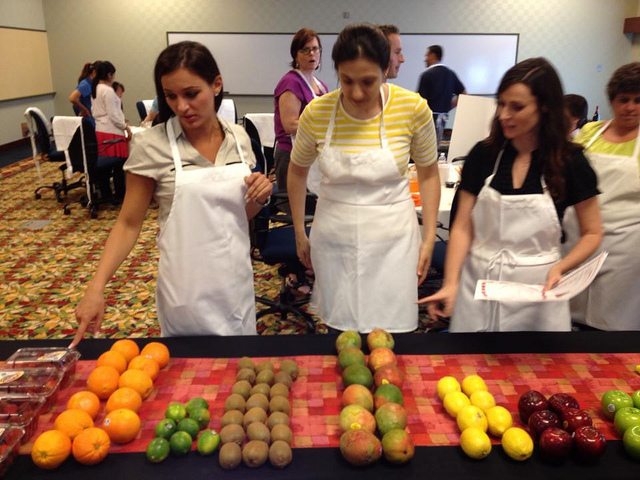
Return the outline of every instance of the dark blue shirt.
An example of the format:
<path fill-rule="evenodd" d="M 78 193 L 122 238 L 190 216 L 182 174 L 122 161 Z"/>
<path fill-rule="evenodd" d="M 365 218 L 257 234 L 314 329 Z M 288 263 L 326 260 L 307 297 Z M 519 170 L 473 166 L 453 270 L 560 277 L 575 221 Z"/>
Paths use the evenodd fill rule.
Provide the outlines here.
<path fill-rule="evenodd" d="M 418 92 L 422 97 L 426 99 L 431 109 L 434 113 L 444 113 L 451 110 L 451 101 L 453 97 L 460 94 L 465 91 L 465 87 L 454 72 L 444 65 L 438 64 L 432 66 L 422 73 L 419 81 Z"/>

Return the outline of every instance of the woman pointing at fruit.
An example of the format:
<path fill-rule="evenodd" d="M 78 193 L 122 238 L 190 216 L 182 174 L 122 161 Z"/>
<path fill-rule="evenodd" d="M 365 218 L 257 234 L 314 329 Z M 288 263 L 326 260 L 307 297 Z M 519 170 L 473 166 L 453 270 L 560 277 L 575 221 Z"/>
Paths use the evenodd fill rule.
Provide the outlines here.
<path fill-rule="evenodd" d="M 450 332 L 541 330 L 552 331 L 569 331 L 571 327 L 568 301 L 539 303 L 476 301 L 474 296 L 477 280 L 486 279 L 543 284 L 546 290 L 554 287 L 562 275 L 586 260 L 597 248 L 603 236 L 597 199 L 597 178 L 579 147 L 567 140 L 567 120 L 564 115 L 562 86 L 555 70 L 544 58 L 532 58 L 519 63 L 506 72 L 498 88 L 498 105 L 489 137 L 476 145 L 469 154 L 462 172 L 458 209 L 448 244 L 443 286 L 436 294 L 421 299 L 419 303 L 429 303 L 429 312 L 432 318 L 452 316 Z M 580 239 L 563 259 L 560 254 L 561 220 L 565 209 L 571 204 L 576 210 L 580 226 Z"/>
<path fill-rule="evenodd" d="M 160 124 L 137 135 L 125 169 L 127 173 L 127 189 L 122 209 L 110 234 L 96 272 L 76 310 L 79 327 L 72 345 L 80 341 L 86 329 L 97 330 L 104 314 L 104 288 L 136 243 L 148 205 L 153 197 L 158 201 L 160 230 L 158 241 L 160 255 L 156 297 L 158 318 L 163 336 L 211 334 L 220 335 L 256 334 L 256 327 L 252 269 L 249 253 L 248 219 L 253 217 L 269 199 L 273 185 L 263 174 L 251 173 L 250 168 L 255 162 L 248 137 L 243 129 L 218 118 L 216 112 L 222 101 L 222 77 L 213 56 L 203 45 L 193 42 L 183 42 L 167 47 L 157 59 L 154 75 L 159 105 Z"/>

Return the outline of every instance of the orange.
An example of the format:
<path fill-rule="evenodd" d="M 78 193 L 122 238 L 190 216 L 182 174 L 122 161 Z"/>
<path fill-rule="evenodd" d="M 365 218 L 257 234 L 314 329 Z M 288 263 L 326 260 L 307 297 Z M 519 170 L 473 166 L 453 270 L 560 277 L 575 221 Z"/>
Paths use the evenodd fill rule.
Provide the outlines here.
<path fill-rule="evenodd" d="M 130 339 L 122 339 L 116 341 L 111 347 L 111 349 L 119 352 L 123 355 L 128 363 L 131 359 L 139 354 L 140 350 L 136 342 Z"/>
<path fill-rule="evenodd" d="M 141 355 L 149 357 L 156 360 L 161 369 L 168 365 L 170 358 L 170 353 L 168 348 L 163 344 L 159 342 L 152 342 L 145 345 L 141 351 Z"/>
<path fill-rule="evenodd" d="M 66 405 L 67 409 L 78 409 L 86 411 L 94 420 L 100 409 L 100 400 L 96 394 L 90 391 L 85 390 L 83 391 L 79 391 L 73 394 L 69 399 Z"/>
<path fill-rule="evenodd" d="M 33 462 L 39 467 L 45 469 L 55 469 L 67 459 L 71 452 L 71 440 L 67 435 L 58 430 L 48 430 L 39 435 L 32 446 L 31 455 Z"/>
<path fill-rule="evenodd" d="M 149 375 L 141 370 L 131 369 L 133 370 L 128 370 L 121 375 L 117 385 L 121 388 L 124 387 L 130 387 L 140 394 L 143 399 L 147 398 L 153 389 L 153 381 Z"/>
<path fill-rule="evenodd" d="M 105 365 L 114 367 L 118 372 L 120 374 L 124 372 L 127 368 L 127 360 L 123 354 L 119 351 L 115 350 L 110 350 L 103 353 L 98 357 L 97 362 L 97 366 L 101 366 Z"/>
<path fill-rule="evenodd" d="M 103 422 L 102 428 L 106 431 L 112 442 L 119 443 L 127 443 L 135 439 L 141 427 L 141 422 L 137 413 L 129 409 L 121 408 L 108 413 Z"/>
<path fill-rule="evenodd" d="M 99 463 L 107 456 L 110 445 L 110 439 L 108 435 L 103 429 L 93 427 L 84 430 L 74 438 L 72 445 L 72 453 L 74 458 L 80 463 L 86 465 L 93 465 Z"/>
<path fill-rule="evenodd" d="M 156 361 L 152 358 L 138 355 L 129 362 L 128 369 L 134 369 L 141 370 L 145 372 L 155 381 L 158 375 L 160 367 Z"/>
<path fill-rule="evenodd" d="M 54 422 L 54 428 L 66 434 L 72 440 L 83 430 L 94 426 L 93 420 L 89 414 L 86 411 L 78 409 L 67 409 L 57 416 Z"/>
<path fill-rule="evenodd" d="M 118 382 L 120 375 L 114 367 L 108 366 L 98 366 L 90 373 L 87 382 L 88 389 L 95 394 L 102 400 L 106 400 L 118 387 Z"/>
<path fill-rule="evenodd" d="M 107 413 L 120 408 L 127 408 L 136 412 L 137 412 L 142 404 L 142 398 L 137 391 L 129 387 L 123 387 L 116 390 L 107 400 L 105 409 Z"/>

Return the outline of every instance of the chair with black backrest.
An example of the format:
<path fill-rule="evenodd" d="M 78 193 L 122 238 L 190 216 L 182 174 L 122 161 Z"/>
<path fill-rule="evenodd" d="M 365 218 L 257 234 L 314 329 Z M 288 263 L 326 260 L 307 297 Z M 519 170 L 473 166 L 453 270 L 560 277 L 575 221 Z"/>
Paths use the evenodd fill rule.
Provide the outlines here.
<path fill-rule="evenodd" d="M 264 155 L 268 168 L 264 173 L 269 176 L 273 173 L 274 165 L 275 134 L 274 129 L 274 114 L 270 113 L 247 113 L 243 119 L 243 125 L 250 138 L 258 142 Z"/>
<path fill-rule="evenodd" d="M 34 194 L 36 199 L 40 199 L 42 190 L 49 189 L 53 191 L 57 200 L 62 203 L 64 196 L 68 190 L 66 171 L 67 167 L 65 160 L 64 153 L 56 149 L 52 140 L 52 132 L 51 125 L 41 110 L 35 107 L 29 107 L 24 113 L 27 123 L 32 150 L 33 159 L 35 164 L 39 180 L 43 182 L 40 166 L 40 161 L 60 163 L 59 169 L 61 173 L 61 180 L 48 185 L 43 185 L 36 188 Z"/>
<path fill-rule="evenodd" d="M 281 281 L 279 293 L 276 298 L 272 298 L 256 295 L 256 302 L 268 307 L 257 311 L 256 318 L 269 314 L 276 314 L 286 321 L 289 314 L 302 320 L 308 333 L 315 333 L 316 325 L 313 316 L 301 308 L 309 302 L 310 295 L 297 295 L 287 283 L 287 276 L 293 271 L 305 268 L 300 263 L 297 256 L 294 230 L 290 214 L 281 211 L 277 205 L 278 201 L 273 198 L 279 194 L 272 195 L 272 202 L 261 210 L 251 222 L 252 258 L 256 261 L 272 266 L 279 266 L 278 271 Z M 252 145 L 257 161 L 257 171 L 263 171 L 265 164 L 265 160 L 259 143 L 252 139 Z M 309 222 L 313 218 L 308 216 Z"/>
<path fill-rule="evenodd" d="M 151 100 L 140 100 L 136 102 L 136 108 L 140 117 L 140 120 L 143 121 L 146 117 L 151 109 L 153 103 L 153 99 L 149 99 Z"/>

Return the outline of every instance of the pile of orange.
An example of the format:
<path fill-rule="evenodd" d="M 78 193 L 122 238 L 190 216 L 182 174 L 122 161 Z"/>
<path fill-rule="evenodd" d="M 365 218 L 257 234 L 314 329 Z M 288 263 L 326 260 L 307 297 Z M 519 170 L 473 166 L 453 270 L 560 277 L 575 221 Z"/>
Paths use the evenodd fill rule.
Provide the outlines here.
<path fill-rule="evenodd" d="M 38 467 L 45 469 L 55 469 L 71 455 L 81 464 L 92 465 L 100 462 L 107 456 L 111 443 L 127 443 L 135 439 L 141 428 L 141 420 L 137 413 L 144 399 L 150 395 L 153 389 L 153 383 L 162 368 L 169 364 L 170 356 L 169 350 L 164 344 L 157 342 L 150 342 L 141 351 L 134 340 L 123 339 L 115 342 L 109 351 L 103 353 L 97 360 L 96 365 L 87 378 L 87 390 L 79 391 L 73 394 L 67 402 L 67 409 L 58 415 L 54 422 L 54 429 L 43 432 L 34 442 L 31 455 L 34 462 Z M 101 407 L 100 400 L 106 400 L 105 407 L 106 415 L 99 426 L 93 426 Z"/>

